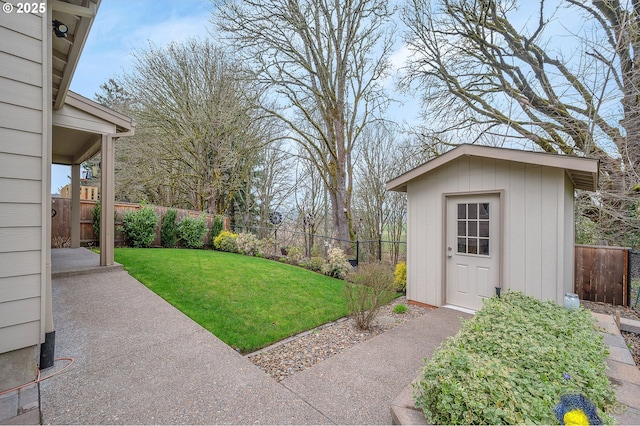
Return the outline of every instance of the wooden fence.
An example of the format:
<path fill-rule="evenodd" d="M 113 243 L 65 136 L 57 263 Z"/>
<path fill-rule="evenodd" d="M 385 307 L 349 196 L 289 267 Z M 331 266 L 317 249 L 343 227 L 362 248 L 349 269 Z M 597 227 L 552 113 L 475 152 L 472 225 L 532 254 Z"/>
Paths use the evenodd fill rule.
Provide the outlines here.
<path fill-rule="evenodd" d="M 71 236 L 71 199 L 53 197 L 52 202 L 52 214 L 51 225 L 52 247 L 58 247 L 69 241 Z M 93 218 L 91 212 L 97 201 L 90 200 L 80 200 L 80 242 L 82 246 L 97 246 L 99 241 L 93 230 Z M 115 202 L 116 217 L 115 224 L 116 228 L 114 239 L 116 246 L 125 246 L 125 237 L 123 233 L 117 230 L 122 224 L 122 217 L 126 212 L 143 208 L 140 204 L 133 203 Z M 210 239 L 210 232 L 214 219 L 214 215 L 189 210 L 177 209 L 177 223 L 186 216 L 197 217 L 204 215 L 207 223 L 207 233 L 204 238 L 205 245 L 209 245 Z M 167 207 L 151 206 L 160 219 L 156 231 L 156 237 L 151 246 L 161 247 L 160 227 L 161 221 L 168 209 Z"/>
<path fill-rule="evenodd" d="M 629 255 L 630 249 L 618 247 L 575 245 L 575 291 L 582 300 L 628 306 L 629 293 Z"/>

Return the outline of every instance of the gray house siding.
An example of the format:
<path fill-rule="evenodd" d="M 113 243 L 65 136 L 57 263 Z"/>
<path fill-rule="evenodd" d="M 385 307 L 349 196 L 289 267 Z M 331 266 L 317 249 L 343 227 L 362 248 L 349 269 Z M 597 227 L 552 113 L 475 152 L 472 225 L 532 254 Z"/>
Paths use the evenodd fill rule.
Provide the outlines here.
<path fill-rule="evenodd" d="M 47 282 L 48 232 L 49 193 L 50 169 L 48 154 L 50 147 L 50 71 L 47 16 L 18 13 L 0 13 L 0 110 L 0 364 L 11 365 L 12 373 L 0 367 L 0 391 L 31 380 L 37 361 L 37 347 L 42 341 L 44 333 L 44 309 L 43 290 Z M 22 376 L 15 374 L 16 370 L 25 372 Z"/>

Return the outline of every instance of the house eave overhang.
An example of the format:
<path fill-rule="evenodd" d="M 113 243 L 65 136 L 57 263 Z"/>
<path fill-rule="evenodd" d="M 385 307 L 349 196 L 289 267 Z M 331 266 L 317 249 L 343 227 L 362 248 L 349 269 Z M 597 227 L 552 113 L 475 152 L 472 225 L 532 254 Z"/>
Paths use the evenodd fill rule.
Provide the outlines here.
<path fill-rule="evenodd" d="M 93 0 L 83 1 L 80 5 L 75 1 L 49 0 L 52 19 L 65 23 L 70 29 L 65 38 L 52 37 L 57 40 L 52 45 L 52 74 L 53 78 L 52 93 L 53 110 L 59 110 L 65 103 L 71 82 L 97 12 L 101 0 Z"/>
<path fill-rule="evenodd" d="M 591 191 L 597 191 L 599 164 L 597 159 L 527 151 L 467 144 L 463 144 L 387 182 L 386 188 L 391 191 L 406 192 L 408 183 L 440 167 L 449 162 L 461 157 L 474 157 L 487 158 L 524 163 L 529 164 L 564 169 L 576 189 Z"/>
<path fill-rule="evenodd" d="M 52 113 L 53 134 L 52 153 L 52 162 L 58 164 L 78 164 L 89 159 L 100 150 L 102 135 L 108 135 L 112 137 L 132 136 L 135 132 L 136 122 L 131 118 L 112 110 L 73 92 L 68 92 L 65 103 L 62 108 Z"/>

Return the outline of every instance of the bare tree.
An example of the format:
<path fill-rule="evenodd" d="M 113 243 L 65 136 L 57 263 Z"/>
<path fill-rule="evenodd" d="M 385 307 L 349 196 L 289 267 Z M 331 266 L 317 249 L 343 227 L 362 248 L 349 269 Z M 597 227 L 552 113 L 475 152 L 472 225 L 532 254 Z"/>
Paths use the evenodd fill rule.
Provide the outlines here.
<path fill-rule="evenodd" d="M 260 148 L 269 142 L 271 135 L 270 124 L 253 113 L 258 97 L 245 81 L 238 78 L 242 71 L 230 54 L 208 41 L 190 40 L 182 44 L 173 43 L 165 48 L 150 47 L 134 54 L 135 60 L 134 71 L 124 77 L 123 88 L 133 100 L 131 108 L 140 128 L 136 155 L 132 160 L 136 170 L 141 171 L 140 192 L 167 205 L 188 207 L 212 213 L 226 213 L 238 199 L 238 194 L 246 190 L 250 175 L 257 160 Z"/>
<path fill-rule="evenodd" d="M 294 175 L 295 161 L 292 155 L 284 150 L 283 141 L 274 141 L 269 145 L 264 147 L 260 152 L 258 161 L 253 174 L 252 185 L 252 191 L 255 195 L 255 201 L 259 222 L 255 223 L 261 230 L 270 226 L 270 214 L 277 212 L 281 214 L 287 210 L 292 194 L 295 190 L 295 180 Z"/>
<path fill-rule="evenodd" d="M 598 198 L 585 213 L 613 233 L 631 224 L 636 235 L 640 229 L 635 211 L 640 170 L 640 131 L 638 85 L 640 77 L 640 2 L 564 0 L 553 5 L 540 0 L 533 19 L 519 28 L 513 23 L 522 4 L 512 0 L 409 0 L 404 10 L 402 18 L 409 29 L 405 38 L 412 55 L 407 70 L 405 85 L 422 87 L 423 101 L 429 111 L 448 111 L 434 135 L 441 141 L 451 140 L 451 136 L 466 131 L 467 141 L 487 135 L 499 135 L 513 140 L 518 138 L 543 151 L 571 155 L 596 157 L 600 160 L 602 176 Z M 551 28 L 565 7 L 565 13 L 584 18 L 581 34 L 571 33 L 562 43 L 575 43 L 574 56 L 565 56 L 551 38 L 558 25 Z"/>
<path fill-rule="evenodd" d="M 401 246 L 398 242 L 406 238 L 404 234 L 406 230 L 406 193 L 386 191 L 386 182 L 405 172 L 425 162 L 434 156 L 423 149 L 425 144 L 417 142 L 411 138 L 400 140 L 400 135 L 397 129 L 388 124 L 384 125 L 380 124 L 369 128 L 363 133 L 363 143 L 357 153 L 358 159 L 357 176 L 354 195 L 354 205 L 357 209 L 359 220 L 359 240 L 377 240 L 381 237 L 396 242 L 390 245 L 390 255 L 392 263 L 397 263 Z M 379 248 L 376 244 L 371 251 L 371 255 L 377 258 Z"/>
<path fill-rule="evenodd" d="M 217 10 L 214 22 L 252 67 L 254 80 L 278 99 L 279 108 L 266 109 L 267 113 L 279 118 L 287 125 L 291 136 L 306 152 L 306 158 L 312 160 L 328 190 L 332 208 L 332 219 L 336 236 L 343 240 L 350 240 L 353 236 L 351 197 L 353 185 L 353 163 L 352 154 L 362 131 L 386 105 L 387 101 L 380 83 L 388 69 L 387 59 L 391 46 L 391 13 L 386 0 L 213 0 Z"/>

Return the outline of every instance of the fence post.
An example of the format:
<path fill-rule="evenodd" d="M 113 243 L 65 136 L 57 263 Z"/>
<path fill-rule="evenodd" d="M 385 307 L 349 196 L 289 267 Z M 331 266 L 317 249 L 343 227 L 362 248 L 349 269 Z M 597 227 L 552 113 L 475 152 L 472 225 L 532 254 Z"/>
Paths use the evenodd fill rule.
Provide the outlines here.
<path fill-rule="evenodd" d="M 378 248 L 378 261 L 381 262 L 382 258 L 382 242 L 381 237 L 382 239 L 382 235 L 383 234 L 379 233 Z"/>
<path fill-rule="evenodd" d="M 359 240 L 356 240 L 356 265 L 354 266 L 358 266 L 359 260 Z"/>

